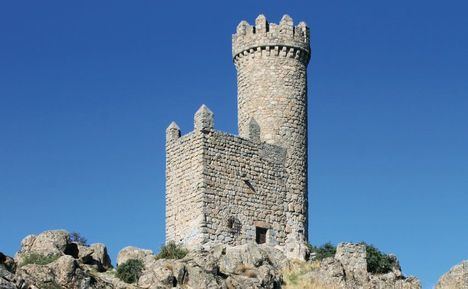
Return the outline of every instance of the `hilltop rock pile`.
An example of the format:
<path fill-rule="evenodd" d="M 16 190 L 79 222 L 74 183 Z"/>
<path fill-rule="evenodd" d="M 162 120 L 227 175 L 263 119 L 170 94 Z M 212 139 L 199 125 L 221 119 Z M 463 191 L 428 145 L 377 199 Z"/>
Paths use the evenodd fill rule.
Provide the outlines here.
<path fill-rule="evenodd" d="M 381 274 L 370 273 L 367 269 L 365 244 L 342 243 L 338 246 L 335 256 L 318 261 L 301 262 L 288 260 L 281 251 L 265 245 L 247 244 L 233 247 L 224 245 L 220 245 L 210 249 L 189 252 L 184 258 L 178 260 L 170 259 L 158 259 L 151 250 L 145 250 L 133 247 L 128 247 L 121 250 L 116 263 L 123 264 L 130 260 L 138 260 L 142 265 L 141 273 L 135 283 L 127 284 L 116 277 L 116 271 L 112 266 L 104 244 L 85 245 L 71 241 L 68 231 L 47 231 L 36 236 L 32 235 L 28 236 L 22 241 L 21 248 L 14 259 L 0 253 L 0 289 L 120 289 L 209 288 L 217 289 L 252 288 L 289 289 L 293 288 L 312 289 L 377 289 L 384 288 L 407 289 L 421 289 L 419 281 L 413 277 L 404 277 L 397 261 L 389 273 Z M 455 267 L 441 279 L 437 289 L 466 288 L 467 262 Z"/>

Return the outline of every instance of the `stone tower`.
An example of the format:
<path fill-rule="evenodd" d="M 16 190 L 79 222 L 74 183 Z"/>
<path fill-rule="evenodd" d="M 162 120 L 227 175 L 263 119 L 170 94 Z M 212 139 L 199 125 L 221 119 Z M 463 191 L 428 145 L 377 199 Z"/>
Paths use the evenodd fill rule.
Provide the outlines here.
<path fill-rule="evenodd" d="M 194 131 L 182 136 L 175 122 L 169 126 L 166 133 L 166 240 L 180 242 L 192 247 L 219 243 L 238 244 L 254 241 L 284 248 L 289 256 L 303 255 L 303 244 L 307 239 L 307 66 L 310 57 L 309 30 L 303 21 L 295 27 L 291 18 L 285 15 L 278 24 L 268 23 L 264 16 L 260 15 L 252 26 L 242 20 L 232 38 L 233 60 L 237 70 L 238 94 L 238 121 L 239 137 L 214 130 L 214 115 L 204 104 L 196 113 L 194 119 Z"/>
<path fill-rule="evenodd" d="M 259 127 L 261 141 L 281 146 L 287 150 L 286 163 L 288 192 L 286 201 L 288 205 L 287 218 L 287 231 L 302 233 L 307 238 L 307 67 L 310 56 L 309 33 L 306 23 L 302 22 L 294 27 L 292 19 L 287 15 L 283 16 L 279 24 L 268 23 L 264 15 L 259 15 L 256 20 L 254 26 L 250 26 L 247 22 L 243 21 L 237 26 L 237 33 L 233 35 L 232 48 L 234 61 L 237 71 L 238 93 L 238 129 L 241 137 L 248 137 L 248 129 L 250 121 L 255 121 Z"/>

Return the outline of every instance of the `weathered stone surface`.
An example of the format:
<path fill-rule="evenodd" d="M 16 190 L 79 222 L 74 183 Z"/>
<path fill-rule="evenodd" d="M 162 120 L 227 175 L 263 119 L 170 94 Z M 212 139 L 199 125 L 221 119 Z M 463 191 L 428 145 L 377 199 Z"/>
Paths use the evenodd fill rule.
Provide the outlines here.
<path fill-rule="evenodd" d="M 174 262 L 166 260 L 156 260 L 153 262 L 146 262 L 144 270 L 142 275 L 138 281 L 138 286 L 142 288 L 152 288 L 156 286 L 165 287 L 172 286 L 175 277 L 173 272 L 174 266 Z"/>
<path fill-rule="evenodd" d="M 76 270 L 79 270 L 79 266 L 77 262 L 73 257 L 67 255 L 61 257 L 49 266 L 54 267 L 55 279 L 58 284 L 65 285 L 73 283 L 76 279 L 77 275 L 79 275 Z"/>
<path fill-rule="evenodd" d="M 82 278 L 84 274 L 78 266 L 77 261 L 72 257 L 66 255 L 47 265 L 41 265 L 31 264 L 23 266 L 18 269 L 17 276 L 21 279 L 26 280 L 28 283 L 37 285 L 39 288 L 47 286 L 49 284 L 59 286 L 73 286 L 78 279 Z"/>
<path fill-rule="evenodd" d="M 119 251 L 117 258 L 117 265 L 122 264 L 131 259 L 135 259 L 143 261 L 145 263 L 151 263 L 154 258 L 153 253 L 151 250 L 143 249 L 131 246 L 128 246 Z"/>
<path fill-rule="evenodd" d="M 156 260 L 154 256 L 138 253 L 132 255 L 144 261 L 145 267 L 142 275 L 138 281 L 138 286 L 142 288 L 173 288 L 173 286 L 180 286 L 184 288 L 274 288 L 280 283 L 281 277 L 281 266 L 285 265 L 285 256 L 277 249 L 272 248 L 268 246 L 261 246 L 252 243 L 233 247 L 222 245 L 215 246 L 208 251 L 200 250 L 190 252 L 186 257 L 180 260 Z"/>
<path fill-rule="evenodd" d="M 14 259 L 8 256 L 7 256 L 0 252 L 0 267 L 12 273 L 14 273 L 16 270 L 16 263 Z M 4 266 L 1 266 L 2 265 Z"/>
<path fill-rule="evenodd" d="M 184 283 L 190 288 L 206 288 L 212 289 L 223 288 L 222 285 L 223 282 L 217 279 L 216 275 L 211 274 L 208 272 L 204 271 L 201 267 L 197 266 L 188 266 L 186 269 L 187 275 L 184 279 L 184 282 L 182 283 L 178 280 L 181 287 Z"/>
<path fill-rule="evenodd" d="M 0 279 L 12 281 L 15 279 L 14 274 L 14 273 L 9 270 L 4 264 L 0 264 Z"/>
<path fill-rule="evenodd" d="M 441 277 L 438 283 L 435 288 L 438 289 L 468 289 L 468 260 L 466 260 L 461 263 L 453 267 L 445 274 Z"/>
<path fill-rule="evenodd" d="M 214 127 L 214 115 L 212 111 L 205 105 L 202 105 L 199 109 L 195 114 L 194 119 L 194 129 L 199 131 L 206 132 L 211 131 Z"/>
<path fill-rule="evenodd" d="M 367 263 L 366 248 L 364 244 L 342 243 L 337 247 L 337 251 L 334 258 L 327 258 L 317 263 L 316 268 L 311 270 L 307 270 L 302 278 L 306 283 L 315 284 L 319 288 L 344 289 L 385 289 L 389 288 L 398 289 L 421 289 L 420 281 L 413 277 L 406 278 L 402 275 L 397 259 L 396 264 L 390 273 L 382 274 L 374 274 L 367 271 Z"/>
<path fill-rule="evenodd" d="M 52 263 L 45 265 L 30 264 L 19 268 L 15 277 L 17 281 L 17 288 L 29 289 L 42 288 L 85 289 L 125 289 L 138 288 L 132 285 L 127 284 L 119 280 L 113 275 L 106 273 L 98 273 L 97 271 L 88 269 L 87 265 L 80 263 L 79 260 L 68 255 L 64 255 Z"/>
<path fill-rule="evenodd" d="M 367 272 L 365 248 L 360 244 L 343 243 L 338 246 L 336 256 L 321 261 L 307 262 L 288 259 L 280 249 L 264 244 L 260 245 L 252 242 L 243 245 L 231 246 L 223 244 L 191 251 L 181 260 L 156 259 L 152 251 L 133 247 L 127 247 L 121 250 L 118 258 L 120 265 L 131 259 L 143 260 L 144 267 L 141 275 L 136 284 L 127 284 L 115 277 L 115 269 L 99 272 L 94 264 L 90 264 L 89 260 L 96 260 L 106 265 L 106 256 L 103 244 L 95 244 L 88 247 L 78 246 L 79 256 L 75 257 L 64 254 L 51 263 L 44 265 L 30 264 L 18 268 L 15 275 L 6 269 L 4 264 L 0 264 L 0 289 L 36 289 L 51 288 L 74 289 L 135 289 L 204 288 L 221 289 L 234 288 L 238 289 L 251 288 L 288 289 L 291 271 L 295 274 L 299 287 L 313 284 L 316 288 L 337 289 L 420 289 L 419 281 L 413 277 L 406 278 L 402 274 L 398 265 L 388 274 L 372 274 Z M 459 273 L 451 273 L 455 276 L 465 276 Z M 49 245 L 40 247 L 56 248 Z M 4 256 L 1 260 L 5 261 L 8 257 Z M 451 287 L 442 287 L 436 289 L 446 289 Z M 451 279 L 462 280 L 458 277 Z M 454 272 L 460 272 L 457 268 Z"/>
<path fill-rule="evenodd" d="M 107 252 L 107 249 L 105 245 L 101 243 L 97 243 L 89 246 L 78 245 L 79 253 L 78 257 L 82 263 L 92 266 L 99 271 L 105 271 L 111 268 L 112 266 L 110 258 Z"/>
<path fill-rule="evenodd" d="M 97 243 L 90 246 L 86 246 L 72 242 L 70 239 L 70 234 L 64 230 L 50 230 L 42 233 L 36 236 L 34 235 L 30 235 L 23 239 L 20 250 L 15 257 L 16 264 L 22 265 L 25 257 L 35 254 L 41 256 L 67 256 L 71 257 L 65 259 L 61 258 L 58 260 L 70 260 L 78 259 L 84 265 L 88 265 L 99 271 L 104 271 L 112 267 L 110 258 L 108 255 L 105 245 Z M 64 263 L 60 265 L 65 265 L 68 263 Z M 23 275 L 25 270 L 23 268 Z"/>
<path fill-rule="evenodd" d="M 34 253 L 47 256 L 54 255 L 62 255 L 65 251 L 70 243 L 69 233 L 64 230 L 53 230 L 51 231 L 46 231 L 36 236 L 34 235 L 30 235 L 26 237 L 22 240 L 20 251 L 16 254 L 15 259 L 16 263 L 21 263 L 24 256 Z"/>
<path fill-rule="evenodd" d="M 342 243 L 337 246 L 335 257 L 342 265 L 347 278 L 352 279 L 358 284 L 362 285 L 368 282 L 368 278 L 366 255 L 366 247 L 364 244 Z"/>
<path fill-rule="evenodd" d="M 109 289 L 138 289 L 142 288 L 135 285 L 137 284 L 128 284 L 120 280 L 116 277 L 115 276 L 115 271 L 111 271 L 100 273 L 90 274 L 97 282 L 99 284 L 103 284 L 99 286 L 105 286 L 102 288 Z M 89 288 L 93 288 L 92 286 Z"/>
<path fill-rule="evenodd" d="M 288 239 L 287 239 L 284 247 L 283 250 L 286 256 L 290 259 L 307 260 L 310 253 L 308 248 L 304 240 L 299 240 L 291 234 Z"/>
<path fill-rule="evenodd" d="M 0 278 L 0 289 L 17 289 L 17 288 L 16 284 L 15 284 L 11 282 L 6 280 L 7 279 Z"/>
<path fill-rule="evenodd" d="M 221 273 L 228 274 L 238 274 L 240 270 L 245 267 L 258 267 L 262 265 L 267 259 L 266 253 L 257 245 L 252 243 L 248 243 L 250 244 L 246 244 L 234 247 L 227 247 L 224 255 L 222 255 L 219 262 L 220 266 L 219 268 Z"/>

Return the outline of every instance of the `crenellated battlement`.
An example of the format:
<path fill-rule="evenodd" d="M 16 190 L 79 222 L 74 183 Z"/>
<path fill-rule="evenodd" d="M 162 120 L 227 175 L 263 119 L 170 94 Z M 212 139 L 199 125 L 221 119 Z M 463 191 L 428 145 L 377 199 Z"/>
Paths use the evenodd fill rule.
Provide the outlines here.
<path fill-rule="evenodd" d="M 254 27 L 245 21 L 241 21 L 237 27 L 237 31 L 232 37 L 232 52 L 234 61 L 236 62 L 243 58 L 256 55 L 263 56 L 281 56 L 299 59 L 307 63 L 310 57 L 310 42 L 309 29 L 305 23 L 301 22 L 295 27 L 292 18 L 287 15 L 283 16 L 279 24 L 269 23 L 264 15 L 259 15 L 256 20 Z"/>
<path fill-rule="evenodd" d="M 171 122 L 169 126 L 166 129 L 166 143 L 170 146 L 178 140 L 187 138 L 194 134 L 200 133 L 205 134 L 213 133 L 214 132 L 228 135 L 230 134 L 215 130 L 214 123 L 214 114 L 204 103 L 196 112 L 194 115 L 194 123 L 193 130 L 186 134 L 182 135 L 181 130 L 175 121 Z M 260 143 L 260 128 L 257 122 L 253 119 L 251 119 L 248 127 L 249 134 L 242 139 L 246 141 L 250 141 L 253 143 Z M 236 138 L 241 138 L 240 136 L 229 135 Z"/>

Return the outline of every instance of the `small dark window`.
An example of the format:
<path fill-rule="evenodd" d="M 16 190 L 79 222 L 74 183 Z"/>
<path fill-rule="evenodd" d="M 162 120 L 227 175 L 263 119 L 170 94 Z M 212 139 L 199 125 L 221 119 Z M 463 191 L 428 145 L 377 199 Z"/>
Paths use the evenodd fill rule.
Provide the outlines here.
<path fill-rule="evenodd" d="M 227 226 L 229 229 L 233 229 L 234 227 L 234 222 L 235 222 L 234 218 L 230 217 L 232 218 L 229 218 L 227 222 Z"/>
<path fill-rule="evenodd" d="M 232 216 L 233 217 L 229 217 L 226 224 L 227 227 L 232 234 L 239 235 L 241 231 L 242 225 L 238 219 Z"/>
<path fill-rule="evenodd" d="M 266 237 L 267 231 L 268 229 L 260 227 L 256 227 L 256 243 L 258 244 L 262 244 L 266 243 Z"/>

